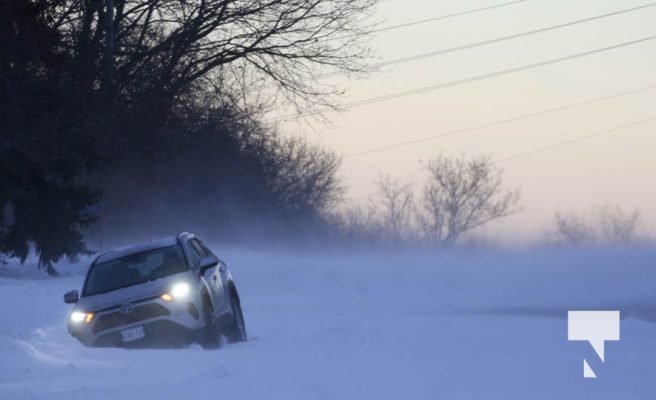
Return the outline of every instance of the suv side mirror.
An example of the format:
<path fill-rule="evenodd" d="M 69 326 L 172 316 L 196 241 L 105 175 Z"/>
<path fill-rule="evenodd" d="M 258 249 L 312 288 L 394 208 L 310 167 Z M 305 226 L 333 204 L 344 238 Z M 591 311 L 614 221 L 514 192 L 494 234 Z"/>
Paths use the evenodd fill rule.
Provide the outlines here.
<path fill-rule="evenodd" d="M 70 304 L 77 303 L 79 299 L 79 295 L 77 290 L 73 290 L 68 292 L 64 294 L 64 302 L 68 304 Z"/>
<path fill-rule="evenodd" d="M 201 259 L 200 261 L 199 274 L 204 275 L 207 270 L 214 267 L 219 264 L 219 260 L 216 256 L 212 255 Z"/>

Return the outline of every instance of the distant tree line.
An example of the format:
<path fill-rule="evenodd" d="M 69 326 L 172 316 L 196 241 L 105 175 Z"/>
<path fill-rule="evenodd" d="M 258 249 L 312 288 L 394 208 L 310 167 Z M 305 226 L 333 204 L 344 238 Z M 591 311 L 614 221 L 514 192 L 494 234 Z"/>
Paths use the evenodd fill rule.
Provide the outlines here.
<path fill-rule="evenodd" d="M 373 245 L 419 246 L 438 248 L 457 245 L 478 245 L 487 241 L 477 235 L 477 230 L 488 223 L 505 218 L 519 211 L 520 193 L 518 189 L 507 189 L 503 188 L 502 171 L 488 156 L 473 157 L 461 156 L 449 157 L 440 155 L 425 163 L 423 177 L 418 182 L 404 181 L 382 173 L 375 182 L 376 192 L 365 205 L 346 207 L 332 215 L 341 233 L 353 243 Z M 561 246 L 625 246 L 648 241 L 640 211 L 636 209 L 627 211 L 618 205 L 592 206 L 590 213 L 556 212 L 553 218 L 553 226 L 541 238 L 543 244 Z"/>
<path fill-rule="evenodd" d="M 376 181 L 377 194 L 367 206 L 348 208 L 335 216 L 344 235 L 360 242 L 437 247 L 453 246 L 471 239 L 476 230 L 492 221 L 504 218 L 517 212 L 520 194 L 518 189 L 504 189 L 502 182 L 502 171 L 487 156 L 469 157 L 449 157 L 440 155 L 426 162 L 422 182 L 404 182 L 382 174 Z"/>
<path fill-rule="evenodd" d="M 554 217 L 554 229 L 550 236 L 557 244 L 590 246 L 595 245 L 626 245 L 640 240 L 640 229 L 642 225 L 641 215 L 638 209 L 627 212 L 618 205 L 612 207 L 608 205 L 594 206 L 588 216 L 571 212 L 565 213 L 557 212 Z"/>
<path fill-rule="evenodd" d="M 340 160 L 333 154 L 298 139 L 284 139 L 261 121 L 264 110 L 286 104 L 304 112 L 335 105 L 336 88 L 322 85 L 316 77 L 330 69 L 358 73 L 366 71 L 365 19 L 370 13 L 376 0 L 5 0 L 0 3 L 0 253 L 25 260 L 33 243 L 43 267 L 54 275 L 53 262 L 89 251 L 84 234 L 99 229 L 121 236 L 134 233 L 149 237 L 184 229 L 201 229 L 223 239 L 275 236 L 280 232 L 301 234 L 322 225 L 321 215 L 340 195 L 340 186 L 335 174 Z"/>

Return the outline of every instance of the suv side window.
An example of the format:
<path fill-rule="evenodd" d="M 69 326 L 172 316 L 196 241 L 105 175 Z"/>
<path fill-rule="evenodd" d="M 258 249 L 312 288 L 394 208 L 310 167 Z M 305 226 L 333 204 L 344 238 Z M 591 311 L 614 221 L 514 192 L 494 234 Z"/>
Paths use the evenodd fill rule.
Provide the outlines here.
<path fill-rule="evenodd" d="M 197 239 L 195 239 L 197 243 L 204 251 L 207 255 L 208 256 L 209 256 L 213 255 L 212 251 L 199 239 L 195 238 Z"/>
<path fill-rule="evenodd" d="M 193 268 L 198 269 L 200 265 L 200 260 L 205 257 L 204 256 L 199 250 L 197 245 L 194 244 L 194 239 L 189 240 L 189 247 L 191 251 L 190 251 Z"/>
<path fill-rule="evenodd" d="M 195 238 L 190 240 L 191 245 L 200 257 L 201 259 L 212 255 L 207 249 L 198 239 Z"/>

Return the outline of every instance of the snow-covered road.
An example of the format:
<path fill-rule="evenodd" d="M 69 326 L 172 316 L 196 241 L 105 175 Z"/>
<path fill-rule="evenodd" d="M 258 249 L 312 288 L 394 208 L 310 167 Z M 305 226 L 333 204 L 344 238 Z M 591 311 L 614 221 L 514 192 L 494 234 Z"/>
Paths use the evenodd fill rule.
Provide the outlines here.
<path fill-rule="evenodd" d="M 218 253 L 229 263 L 240 290 L 250 341 L 207 352 L 198 346 L 169 350 L 86 349 L 66 333 L 65 320 L 69 307 L 62 302 L 62 293 L 81 286 L 84 263 L 59 266 L 68 276 L 55 279 L 26 279 L 26 270 L 11 266 L 0 268 L 0 399 L 266 399 L 652 399 L 656 395 L 652 384 L 656 369 L 656 250 L 646 249 L 615 250 L 546 250 L 484 252 L 365 254 L 299 254 L 229 250 Z M 567 309 L 617 309 L 621 311 L 621 341 L 606 343 L 605 363 L 601 362 L 587 342 L 567 342 Z M 583 379 L 584 356 L 599 378 Z"/>

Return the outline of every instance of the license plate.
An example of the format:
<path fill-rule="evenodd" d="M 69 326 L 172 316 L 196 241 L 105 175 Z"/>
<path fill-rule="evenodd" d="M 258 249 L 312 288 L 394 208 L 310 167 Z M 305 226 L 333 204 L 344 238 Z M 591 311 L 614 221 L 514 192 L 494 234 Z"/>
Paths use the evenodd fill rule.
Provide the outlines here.
<path fill-rule="evenodd" d="M 122 338 L 124 342 L 128 342 L 140 339 L 146 336 L 145 335 L 145 334 L 142 326 L 132 328 L 121 331 Z"/>

